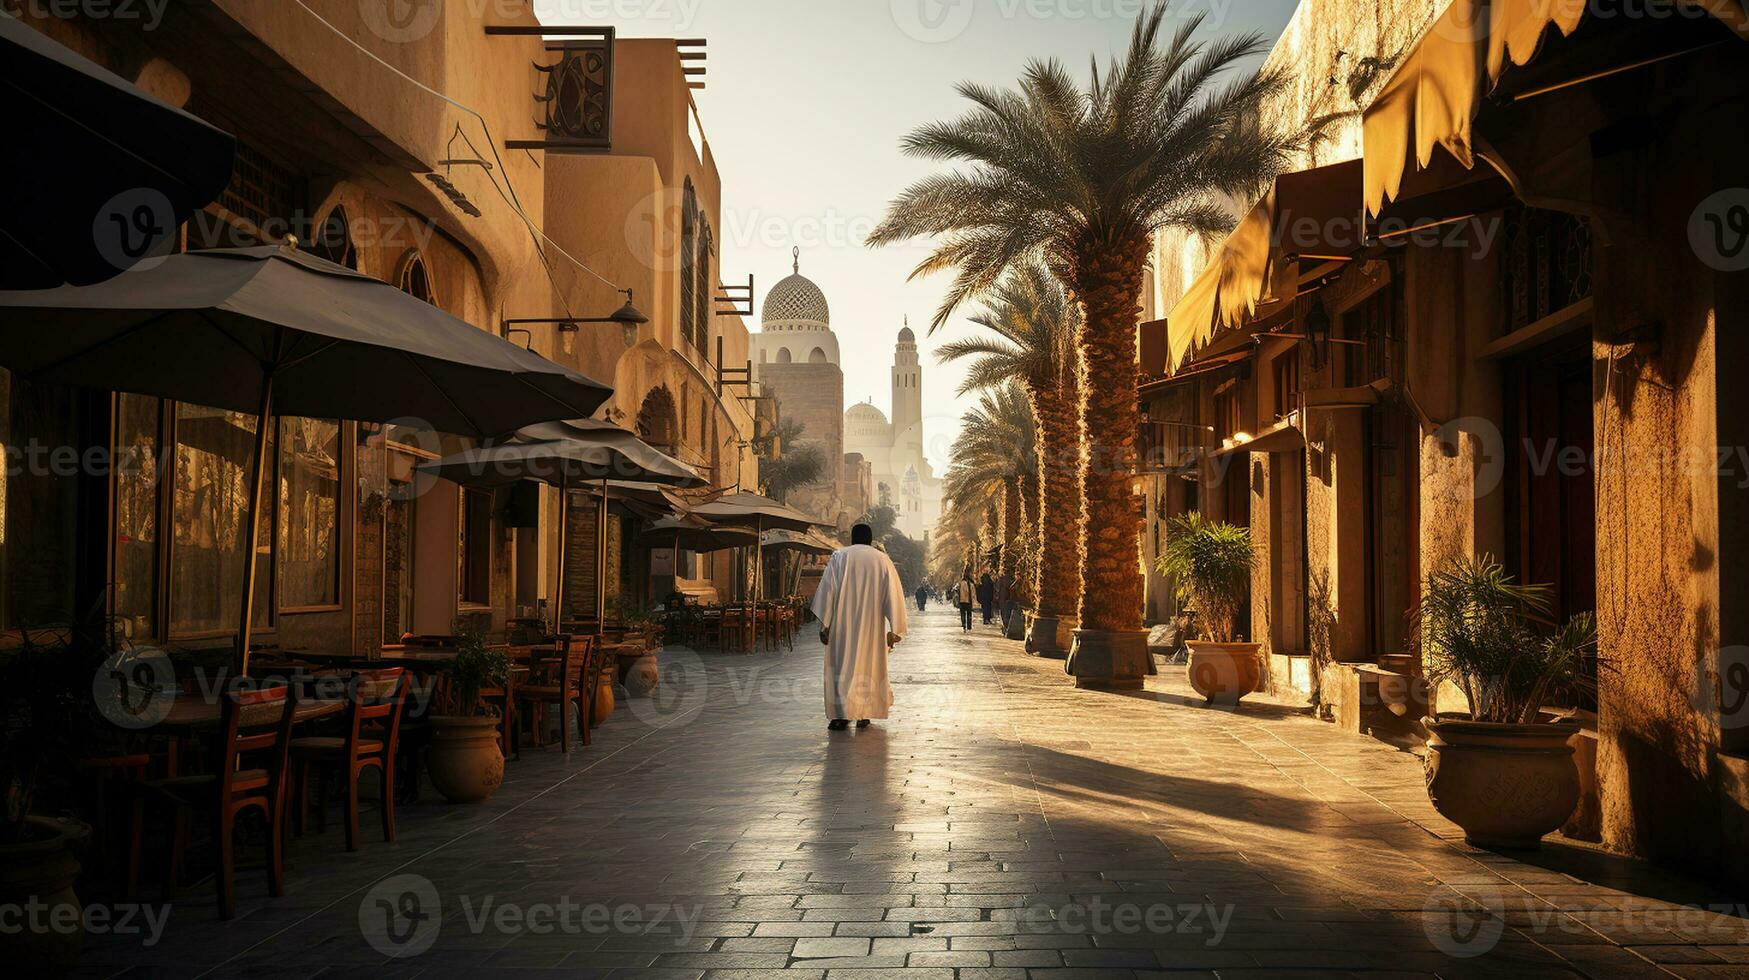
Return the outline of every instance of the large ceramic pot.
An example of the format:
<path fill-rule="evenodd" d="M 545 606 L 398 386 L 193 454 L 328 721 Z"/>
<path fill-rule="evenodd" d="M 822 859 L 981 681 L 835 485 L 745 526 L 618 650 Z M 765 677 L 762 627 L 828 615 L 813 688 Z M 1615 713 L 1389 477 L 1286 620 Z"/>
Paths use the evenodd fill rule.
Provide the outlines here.
<path fill-rule="evenodd" d="M 83 912 L 73 887 L 81 869 L 73 849 L 87 835 L 87 828 L 78 822 L 28 816 L 22 841 L 0 846 L 0 908 L 39 910 L 20 924 L 24 927 L 7 938 L 5 960 L 13 976 L 60 976 L 76 967 L 83 938 Z"/>
<path fill-rule="evenodd" d="M 427 765 L 432 784 L 451 803 L 475 803 L 488 799 L 503 782 L 505 762 L 499 743 L 497 719 L 491 717 L 435 716 L 431 718 L 432 732 L 428 750 Z"/>
<path fill-rule="evenodd" d="M 1072 624 L 1057 616 L 1030 615 L 1026 647 L 1027 651 L 1040 657 L 1060 660 L 1068 657 Z"/>
<path fill-rule="evenodd" d="M 1580 787 L 1571 739 L 1579 730 L 1576 722 L 1509 724 L 1478 722 L 1442 714 L 1440 720 L 1430 725 L 1426 771 L 1429 795 L 1436 810 L 1464 830 L 1469 843 L 1479 847 L 1506 849 L 1537 849 L 1543 836 L 1561 827 L 1578 805 Z"/>
<path fill-rule="evenodd" d="M 1131 691 L 1143 689 L 1146 675 L 1151 672 L 1152 665 L 1148 652 L 1146 631 L 1107 631 L 1078 629 L 1073 632 L 1074 641 L 1065 664 L 1065 672 L 1073 677 L 1076 688 L 1113 691 Z"/>
<path fill-rule="evenodd" d="M 597 728 L 615 709 L 617 705 L 614 689 L 614 677 L 612 671 L 602 670 L 594 698 L 594 724 Z"/>
<path fill-rule="evenodd" d="M 1262 689 L 1262 663 L 1260 653 L 1261 645 L 1257 643 L 1228 643 L 1194 640 L 1188 642 L 1187 678 L 1193 689 L 1209 703 L 1229 706 L 1238 704 L 1243 697 Z"/>

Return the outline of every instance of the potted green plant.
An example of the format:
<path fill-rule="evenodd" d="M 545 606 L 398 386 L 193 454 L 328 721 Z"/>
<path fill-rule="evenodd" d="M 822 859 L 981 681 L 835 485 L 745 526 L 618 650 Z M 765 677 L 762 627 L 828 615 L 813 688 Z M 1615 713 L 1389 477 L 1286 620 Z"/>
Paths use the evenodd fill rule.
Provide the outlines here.
<path fill-rule="evenodd" d="M 1429 576 L 1412 619 L 1413 633 L 1431 681 L 1455 684 L 1467 700 L 1468 711 L 1440 713 L 1430 727 L 1427 764 L 1428 791 L 1437 811 L 1463 828 L 1470 843 L 1487 848 L 1535 849 L 1544 835 L 1560 827 L 1576 807 L 1580 790 L 1572 743 L 1578 724 L 1553 718 L 1544 711 L 1550 700 L 1581 690 L 1589 681 L 1597 643 L 1594 617 L 1585 613 L 1558 624 L 1549 618 L 1550 590 L 1546 585 L 1518 585 L 1490 554 L 1477 558 L 1457 557 Z"/>
<path fill-rule="evenodd" d="M 85 824 L 73 818 L 47 815 L 72 799 L 74 788 L 66 779 L 79 761 L 98 750 L 101 740 L 117 731 L 98 713 L 94 692 L 107 656 L 116 646 L 103 628 L 22 630 L 15 644 L 0 652 L 0 784 L 4 797 L 4 812 L 0 816 L 0 907 L 42 907 L 49 910 L 39 921 L 83 922 L 75 884 L 81 868 L 78 857 L 90 833 Z M 28 924 L 8 941 L 7 965 L 28 974 L 60 974 L 75 967 L 82 940 L 82 929 L 34 929 Z"/>
<path fill-rule="evenodd" d="M 1235 618 L 1249 597 L 1255 554 L 1248 529 L 1209 519 L 1193 511 L 1172 519 L 1156 568 L 1173 582 L 1180 602 L 1195 611 L 1195 639 L 1189 640 L 1188 679 L 1194 689 L 1210 703 L 1233 705 L 1262 686 L 1260 644 L 1240 641 Z"/>
<path fill-rule="evenodd" d="M 446 680 L 438 706 L 440 712 L 431 717 L 432 733 L 426 765 L 434 786 L 451 803 L 472 803 L 487 800 L 503 782 L 505 762 L 498 736 L 500 721 L 496 708 L 482 701 L 481 691 L 504 685 L 508 676 L 508 661 L 503 653 L 488 648 L 481 633 L 473 632 L 462 635 L 456 657 L 447 665 Z"/>

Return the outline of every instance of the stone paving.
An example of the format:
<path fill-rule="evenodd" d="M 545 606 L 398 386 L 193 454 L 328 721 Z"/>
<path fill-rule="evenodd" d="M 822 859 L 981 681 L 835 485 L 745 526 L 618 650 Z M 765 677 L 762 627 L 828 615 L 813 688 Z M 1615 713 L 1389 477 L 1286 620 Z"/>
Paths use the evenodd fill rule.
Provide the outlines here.
<path fill-rule="evenodd" d="M 402 810 L 402 839 L 392 846 L 367 836 L 358 854 L 345 855 L 337 832 L 295 842 L 287 898 L 269 901 L 259 870 L 240 875 L 241 918 L 220 924 L 198 891 L 174 905 L 163 941 L 147 947 L 137 935 L 90 938 L 83 972 L 158 976 L 593 977 L 981 980 L 1125 977 L 1749 977 L 1749 910 L 1735 897 L 1565 841 L 1516 859 L 1474 849 L 1427 805 L 1418 757 L 1312 720 L 1304 708 L 1252 698 L 1235 711 L 1204 708 L 1172 667 L 1130 696 L 1073 690 L 1057 663 L 1031 658 L 986 627 L 962 636 L 952 610 L 933 608 L 894 655 L 895 717 L 863 731 L 824 731 L 819 646 L 806 633 L 793 652 L 702 656 L 670 647 L 661 698 L 622 705 L 587 750 L 527 752 L 493 801 L 471 808 L 428 802 Z"/>

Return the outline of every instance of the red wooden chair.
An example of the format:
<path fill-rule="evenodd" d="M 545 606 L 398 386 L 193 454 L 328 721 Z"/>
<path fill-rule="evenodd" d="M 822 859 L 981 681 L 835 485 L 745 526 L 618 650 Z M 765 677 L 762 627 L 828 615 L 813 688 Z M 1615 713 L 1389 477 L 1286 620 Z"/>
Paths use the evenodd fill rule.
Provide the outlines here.
<path fill-rule="evenodd" d="M 235 870 L 234 833 L 237 816 L 248 809 L 260 809 L 267 822 L 267 864 L 270 894 L 277 898 L 284 895 L 283 825 L 288 779 L 290 736 L 297 705 L 296 693 L 284 685 L 255 690 L 225 693 L 221 704 L 220 741 L 216 753 L 217 764 L 211 773 L 141 781 L 134 798 L 132 836 L 127 875 L 127 895 L 131 901 L 137 896 L 147 802 L 149 798 L 168 803 L 178 815 L 171 851 L 172 867 L 180 864 L 185 843 L 183 813 L 204 811 L 211 821 L 218 854 L 216 886 L 220 915 L 227 920 L 235 916 Z"/>
<path fill-rule="evenodd" d="M 534 666 L 530 683 L 517 686 L 514 693 L 516 701 L 531 703 L 535 745 L 544 745 L 546 709 L 554 704 L 559 707 L 562 752 L 570 751 L 570 722 L 574 702 L 580 712 L 578 725 L 582 745 L 589 746 L 595 690 L 592 681 L 598 684 L 598 674 L 593 670 L 597 657 L 596 637 L 591 635 L 560 635 L 554 643 L 555 656 Z"/>
<path fill-rule="evenodd" d="M 395 761 L 401 721 L 410 681 L 403 667 L 356 672 L 349 686 L 349 698 L 339 735 L 299 737 L 291 741 L 297 831 L 301 833 L 304 827 L 309 775 L 313 769 L 318 780 L 317 832 L 326 831 L 327 775 L 331 770 L 343 781 L 345 793 L 345 838 L 347 851 L 357 851 L 359 832 L 359 782 L 365 770 L 374 768 L 379 772 L 382 828 L 385 842 L 394 842 Z"/>

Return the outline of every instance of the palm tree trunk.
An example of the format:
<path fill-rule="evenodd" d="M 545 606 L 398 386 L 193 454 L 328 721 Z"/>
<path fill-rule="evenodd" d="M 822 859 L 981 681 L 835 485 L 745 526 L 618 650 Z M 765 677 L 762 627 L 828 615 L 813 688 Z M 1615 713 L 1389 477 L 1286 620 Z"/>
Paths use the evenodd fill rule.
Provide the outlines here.
<path fill-rule="evenodd" d="M 1019 542 L 1024 523 L 1021 501 L 1020 481 L 1018 475 L 1005 478 L 1001 514 L 1001 530 L 999 540 L 1003 543 L 999 566 L 999 577 L 1005 579 L 1012 578 L 1015 568 L 1015 548 Z"/>
<path fill-rule="evenodd" d="M 1132 491 L 1138 430 L 1136 332 L 1146 249 L 1146 238 L 1136 242 L 1096 242 L 1080 257 L 1073 275 L 1076 297 L 1084 309 L 1082 418 L 1087 457 L 1082 479 L 1087 511 L 1086 544 L 1079 628 L 1068 666 L 1079 686 L 1139 688 L 1150 666 L 1142 624 L 1143 586 L 1139 547 L 1141 513 Z"/>
<path fill-rule="evenodd" d="M 1041 534 L 1035 591 L 1038 615 L 1051 618 L 1072 617 L 1080 605 L 1085 519 L 1081 482 L 1083 456 L 1079 414 L 1074 392 L 1061 383 L 1034 391 L 1035 406 L 1040 428 L 1039 481 L 1042 489 L 1038 520 Z M 1042 534 L 1044 528 L 1054 529 L 1056 533 Z"/>
<path fill-rule="evenodd" d="M 1042 490 L 1036 470 L 1022 471 L 1019 480 L 1019 492 L 1021 523 L 1016 562 L 1014 569 L 1015 579 L 1012 586 L 1015 599 L 1030 606 L 1036 596 L 1034 575 L 1029 573 L 1020 558 L 1025 557 L 1031 562 L 1031 568 L 1036 571 L 1041 540 L 1041 526 L 1039 519 L 1042 509 Z"/>

